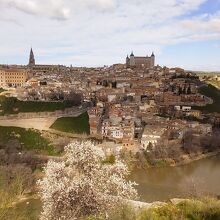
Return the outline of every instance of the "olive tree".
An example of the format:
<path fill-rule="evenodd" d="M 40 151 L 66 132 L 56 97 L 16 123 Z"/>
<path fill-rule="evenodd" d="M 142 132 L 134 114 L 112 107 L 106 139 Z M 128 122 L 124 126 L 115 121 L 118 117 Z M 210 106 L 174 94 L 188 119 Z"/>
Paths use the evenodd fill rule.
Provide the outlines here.
<path fill-rule="evenodd" d="M 86 216 L 104 214 L 109 212 L 113 208 L 125 200 L 134 199 L 137 197 L 137 193 L 132 182 L 127 182 L 125 179 L 129 172 L 125 164 L 116 159 L 114 163 L 105 163 L 105 156 L 102 150 L 89 141 L 85 142 L 78 142 L 72 143 L 65 147 L 65 155 L 62 161 L 48 161 L 48 162 L 44 169 L 45 175 L 42 180 L 38 180 L 39 191 L 43 204 L 43 210 L 41 214 L 41 219 L 54 220 L 58 219 L 65 220 L 79 219 Z"/>

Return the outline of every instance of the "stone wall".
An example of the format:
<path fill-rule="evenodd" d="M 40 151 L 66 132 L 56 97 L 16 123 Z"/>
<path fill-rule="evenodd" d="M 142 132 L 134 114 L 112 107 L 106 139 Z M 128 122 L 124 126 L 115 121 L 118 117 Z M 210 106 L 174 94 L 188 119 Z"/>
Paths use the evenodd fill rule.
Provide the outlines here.
<path fill-rule="evenodd" d="M 87 111 L 87 108 L 81 109 L 79 109 L 74 107 L 72 108 L 67 108 L 64 110 L 57 110 L 53 112 L 24 112 L 16 114 L 12 114 L 8 115 L 0 116 L 0 120 L 15 119 L 23 119 L 40 118 L 57 118 L 61 117 L 76 116 L 83 113 Z"/>

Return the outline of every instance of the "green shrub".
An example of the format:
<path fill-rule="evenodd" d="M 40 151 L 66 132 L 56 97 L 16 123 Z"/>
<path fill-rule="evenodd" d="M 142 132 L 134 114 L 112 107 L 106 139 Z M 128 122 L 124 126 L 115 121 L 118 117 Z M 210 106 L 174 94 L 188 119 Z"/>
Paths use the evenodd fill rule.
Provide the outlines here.
<path fill-rule="evenodd" d="M 48 140 L 43 137 L 42 137 L 40 132 L 32 129 L 28 129 L 16 127 L 6 127 L 0 126 L 0 141 L 3 145 L 8 143 L 11 140 L 18 140 L 21 145 L 22 150 L 32 150 L 37 152 L 44 153 L 51 155 L 56 155 L 56 153 L 53 146 L 52 146 Z"/>
<path fill-rule="evenodd" d="M 112 154 L 106 158 L 103 162 L 103 164 L 114 164 L 116 160 L 115 155 Z"/>
<path fill-rule="evenodd" d="M 53 102 L 33 101 L 21 101 L 16 98 L 12 97 L 10 97 L 0 96 L 0 106 L 1 104 L 0 110 L 2 110 L 2 115 L 7 114 L 15 114 L 21 112 L 46 112 L 44 111 L 52 112 L 56 110 L 63 110 L 66 108 L 68 108 L 74 106 L 74 102 L 70 101 L 61 101 Z"/>
<path fill-rule="evenodd" d="M 181 203 L 177 205 L 169 204 L 156 208 L 136 210 L 131 207 L 126 205 L 119 208 L 113 212 L 109 219 L 112 220 L 220 220 L 220 202 L 213 198 L 204 198 L 200 200 L 193 200 Z"/>
<path fill-rule="evenodd" d="M 136 212 L 130 205 L 124 204 L 126 205 L 122 205 L 118 207 L 118 208 L 113 211 L 112 212 L 110 216 L 109 215 L 109 220 L 135 220 L 137 218 L 136 213 Z"/>
<path fill-rule="evenodd" d="M 195 109 L 203 111 L 205 113 L 211 113 L 215 112 L 220 113 L 220 91 L 215 87 L 209 84 L 208 86 L 204 86 L 199 88 L 199 93 L 206 96 L 211 98 L 212 100 L 213 98 L 213 104 L 209 104 L 205 106 L 200 107 L 200 106 L 193 107 L 193 109 Z"/>

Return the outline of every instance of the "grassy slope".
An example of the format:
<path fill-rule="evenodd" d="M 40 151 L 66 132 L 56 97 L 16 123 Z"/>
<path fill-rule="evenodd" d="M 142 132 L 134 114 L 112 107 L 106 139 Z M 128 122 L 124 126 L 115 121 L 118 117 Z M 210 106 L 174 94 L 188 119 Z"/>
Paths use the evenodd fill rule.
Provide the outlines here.
<path fill-rule="evenodd" d="M 118 208 L 110 214 L 108 220 L 220 220 L 220 202 L 215 199 L 211 198 L 207 198 L 200 200 L 192 200 L 188 202 L 184 202 L 177 205 L 168 204 L 159 208 L 143 209 L 138 211 L 129 206 L 124 206 Z M 8 219 L 27 220 L 35 220 L 39 219 L 41 208 L 41 202 L 37 199 L 31 199 L 27 201 L 30 203 L 24 202 L 20 203 L 13 208 L 10 209 L 6 214 L 4 220 Z M 85 220 L 104 220 L 104 218 L 90 217 Z"/>
<path fill-rule="evenodd" d="M 177 205 L 169 204 L 166 205 L 159 208 L 154 208 L 146 210 L 145 209 L 138 211 L 136 211 L 130 207 L 126 207 L 126 206 L 120 209 L 114 213 L 110 216 L 109 220 L 220 220 L 220 201 L 218 201 L 212 198 L 205 198 L 200 201 L 198 200 L 192 200 L 188 202 L 184 202 Z M 94 220 L 96 219 L 95 217 Z"/>
<path fill-rule="evenodd" d="M 201 93 L 201 94 L 211 98 L 213 99 L 214 103 L 203 107 L 193 107 L 196 109 L 203 111 L 205 113 L 211 113 L 216 112 L 220 113 L 220 90 L 219 90 L 213 86 L 209 84 L 208 86 L 204 86 L 199 89 L 199 93 Z"/>
<path fill-rule="evenodd" d="M 34 130 L 21 128 L 15 127 L 4 127 L 0 126 L 0 141 L 2 144 L 6 144 L 9 141 L 13 139 L 17 139 L 21 144 L 22 148 L 22 150 L 33 150 L 40 153 L 45 153 L 51 155 L 55 155 L 54 149 L 52 145 L 49 142 L 49 141 L 42 137 L 40 133 L 39 132 Z"/>
<path fill-rule="evenodd" d="M 88 134 L 90 133 L 89 122 L 89 118 L 88 113 L 84 113 L 77 117 L 66 117 L 57 119 L 53 125 L 51 127 L 52 129 L 59 130 L 59 131 L 72 133 L 79 134 Z"/>
<path fill-rule="evenodd" d="M 41 202 L 38 200 L 40 199 L 30 199 L 23 202 L 19 203 L 15 206 L 10 208 L 5 211 L 4 215 L 1 216 L 1 220 L 10 220 L 8 219 L 15 220 L 13 219 L 20 220 L 38 220 L 41 210 Z M 1 214 L 1 210 L 0 208 L 0 212 Z"/>
<path fill-rule="evenodd" d="M 1 114 L 12 114 L 20 112 L 42 112 L 49 111 L 62 110 L 69 107 L 72 107 L 73 105 L 74 104 L 69 101 L 59 102 L 44 102 L 38 101 L 40 102 L 32 101 L 21 101 L 17 99 L 18 98 L 0 96 L 0 110 L 4 110 L 3 111 Z"/>

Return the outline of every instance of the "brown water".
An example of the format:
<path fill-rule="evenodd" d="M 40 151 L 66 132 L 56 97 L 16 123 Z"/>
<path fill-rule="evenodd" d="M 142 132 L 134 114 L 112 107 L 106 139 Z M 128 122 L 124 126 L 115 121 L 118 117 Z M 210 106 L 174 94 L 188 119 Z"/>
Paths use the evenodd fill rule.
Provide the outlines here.
<path fill-rule="evenodd" d="M 209 194 L 220 195 L 220 155 L 208 158 L 193 162 L 187 165 L 177 167 L 155 168 L 151 168 L 147 170 L 134 170 L 131 174 L 131 180 L 139 184 L 137 187 L 138 192 L 140 196 L 140 200 L 148 202 L 157 201 L 164 201 L 171 198 L 180 198 L 189 197 L 189 195 L 195 194 L 199 195 L 208 193 Z"/>

